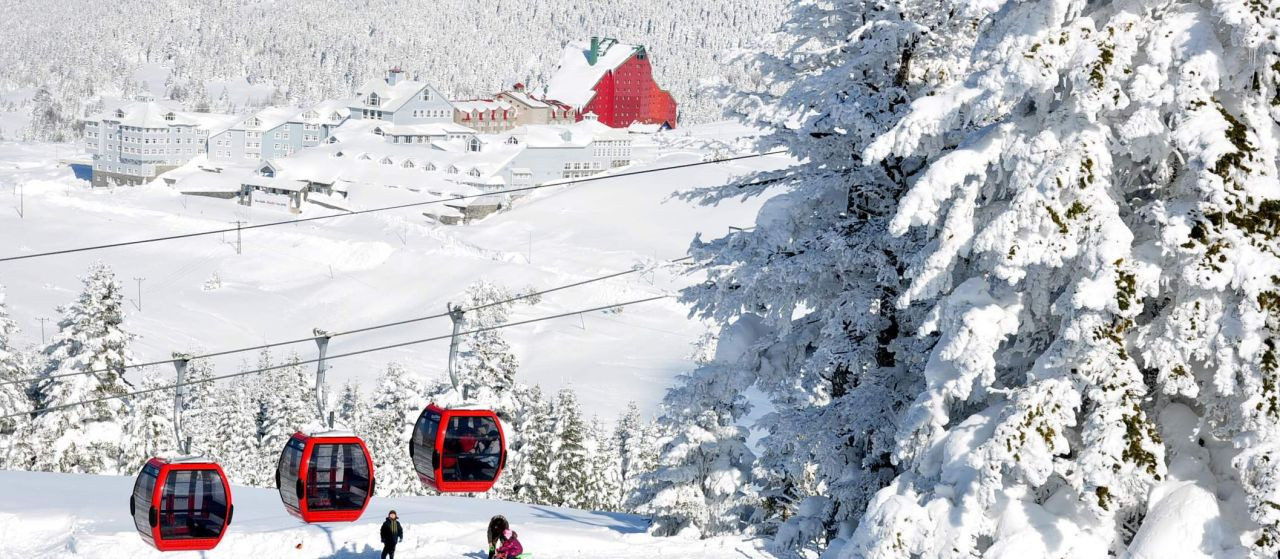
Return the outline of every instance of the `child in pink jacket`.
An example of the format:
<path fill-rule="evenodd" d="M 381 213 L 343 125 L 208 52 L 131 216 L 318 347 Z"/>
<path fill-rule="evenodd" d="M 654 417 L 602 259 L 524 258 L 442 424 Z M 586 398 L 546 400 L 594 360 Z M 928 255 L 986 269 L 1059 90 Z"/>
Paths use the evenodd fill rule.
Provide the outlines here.
<path fill-rule="evenodd" d="M 500 544 L 495 555 L 495 559 L 515 559 L 523 553 L 523 548 L 517 538 L 517 534 L 509 529 L 507 529 L 502 532 L 500 539 Z"/>

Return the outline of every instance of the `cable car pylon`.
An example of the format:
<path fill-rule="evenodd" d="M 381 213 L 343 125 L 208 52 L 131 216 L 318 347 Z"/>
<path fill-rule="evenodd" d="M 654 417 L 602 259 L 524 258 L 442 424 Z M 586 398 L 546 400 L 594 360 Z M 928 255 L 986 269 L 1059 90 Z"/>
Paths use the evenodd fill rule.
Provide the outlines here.
<path fill-rule="evenodd" d="M 447 302 L 446 307 L 450 318 L 452 322 L 452 332 L 450 340 L 448 359 L 448 372 L 453 388 L 461 396 L 464 401 L 468 399 L 468 397 L 460 383 L 456 369 L 456 359 L 459 342 L 459 333 L 465 321 L 465 312 L 460 304 L 458 307 Z"/>
<path fill-rule="evenodd" d="M 231 497 L 231 489 L 225 474 L 218 464 L 206 458 L 191 455 L 190 437 L 183 438 L 182 421 L 187 389 L 184 379 L 191 356 L 183 353 L 173 353 L 176 377 L 174 411 L 175 448 L 180 455 L 172 458 L 153 457 L 144 465 L 137 478 L 130 499 L 130 514 L 141 537 L 149 544 L 161 551 L 206 551 L 217 546 L 230 524 L 234 510 Z"/>
<path fill-rule="evenodd" d="M 318 328 L 313 330 L 318 351 L 315 391 L 317 417 L 323 427 L 316 429 L 304 427 L 292 435 L 282 450 L 275 477 L 282 503 L 290 514 L 308 523 L 323 522 L 348 522 L 358 520 L 368 505 L 374 490 L 374 466 L 372 458 L 364 442 L 353 433 L 336 428 L 332 413 L 326 414 L 325 381 L 327 347 L 334 334 Z"/>
<path fill-rule="evenodd" d="M 431 403 L 419 414 L 409 446 L 409 453 L 420 481 L 426 486 L 441 492 L 485 492 L 492 488 L 502 472 L 507 454 L 505 438 L 499 417 L 491 410 L 465 405 L 448 410 Z M 446 307 L 453 326 L 449 349 L 447 369 L 454 392 L 466 403 L 471 397 L 457 370 L 457 355 L 460 342 L 460 333 L 465 321 L 465 313 L 462 307 L 447 303 Z"/>
<path fill-rule="evenodd" d="M 321 421 L 325 421 L 325 393 L 324 395 L 326 363 L 325 359 L 327 351 L 328 344 L 332 337 L 332 333 L 316 328 L 313 332 L 318 349 L 318 353 L 316 377 L 316 400 L 318 416 Z M 327 422 L 329 427 L 334 428 L 333 413 L 330 413 Z"/>

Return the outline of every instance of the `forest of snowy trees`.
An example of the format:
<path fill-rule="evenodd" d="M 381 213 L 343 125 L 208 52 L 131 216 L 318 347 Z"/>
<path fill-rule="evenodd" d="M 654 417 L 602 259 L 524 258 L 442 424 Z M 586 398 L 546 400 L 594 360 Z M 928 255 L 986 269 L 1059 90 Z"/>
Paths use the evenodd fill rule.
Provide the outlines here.
<path fill-rule="evenodd" d="M 58 331 L 44 347 L 15 348 L 11 344 L 16 328 L 0 298 L 0 415 L 31 413 L 0 423 L 0 468 L 82 473 L 134 474 L 151 456 L 174 453 L 173 392 L 166 389 L 109 400 L 93 405 L 52 409 L 62 405 L 173 385 L 173 369 L 149 368 L 123 375 L 119 367 L 132 362 L 121 286 L 108 266 L 97 264 L 82 278 L 83 290 L 76 300 L 61 308 Z M 460 353 L 460 371 L 467 402 L 487 406 L 502 418 L 510 450 L 501 483 L 483 497 L 596 510 L 620 510 L 640 475 L 654 468 L 657 445 L 656 425 L 631 404 L 607 430 L 599 419 L 584 416 L 570 387 L 548 396 L 517 381 L 518 362 L 497 330 L 464 335 Z M 186 374 L 187 390 L 183 423 L 192 451 L 218 461 L 234 483 L 272 488 L 279 452 L 294 431 L 318 420 L 313 402 L 314 368 L 301 365 L 298 354 L 274 355 L 264 350 L 242 370 L 278 367 L 240 382 L 207 382 L 219 373 L 205 360 L 190 361 Z M 328 392 L 336 422 L 362 435 L 374 458 L 379 496 L 427 494 L 417 478 L 407 451 L 413 424 L 427 403 L 458 404 L 464 400 L 443 377 L 431 378 L 402 364 L 391 363 L 368 388 L 351 382 Z M 494 284 L 477 283 L 468 290 L 465 307 L 489 306 L 469 314 L 467 323 L 474 328 L 503 324 L 513 303 L 491 304 L 514 295 Z"/>
<path fill-rule="evenodd" d="M 658 83 L 670 90 L 679 102 L 681 121 L 691 123 L 720 118 L 720 98 L 704 93 L 701 82 L 712 77 L 738 82 L 748 75 L 726 61 L 726 50 L 750 46 L 778 26 L 782 0 L 720 0 L 682 3 L 632 2 L 607 5 L 550 0 L 412 2 L 403 0 L 294 3 L 289 5 L 242 0 L 212 3 L 201 0 L 171 1 L 158 11 L 151 2 L 78 0 L 54 3 L 34 1 L 9 3 L 0 24 L 6 47 L 0 50 L 0 100 L 30 114 L 29 139 L 66 141 L 78 137 L 76 120 L 100 108 L 103 96 L 128 98 L 152 90 L 191 106 L 233 112 L 247 109 L 216 84 L 243 80 L 276 93 L 256 102 L 307 104 L 330 98 L 348 98 L 359 84 L 397 65 L 455 99 L 488 96 L 519 81 L 537 89 L 551 74 L 565 44 L 599 34 L 649 46 Z M 161 65 L 172 71 L 164 83 L 140 83 L 134 72 Z"/>

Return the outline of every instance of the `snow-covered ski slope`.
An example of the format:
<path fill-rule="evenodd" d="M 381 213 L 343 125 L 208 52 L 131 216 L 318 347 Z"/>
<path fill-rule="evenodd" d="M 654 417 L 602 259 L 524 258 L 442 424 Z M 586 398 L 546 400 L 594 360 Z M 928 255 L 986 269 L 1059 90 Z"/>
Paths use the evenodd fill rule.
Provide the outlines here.
<path fill-rule="evenodd" d="M 754 170 L 782 166 L 784 158 L 772 156 L 547 189 L 521 201 L 516 209 L 467 226 L 431 226 L 421 214 L 433 206 L 353 216 L 243 232 L 243 254 L 236 255 L 234 233 L 43 258 L 0 263 L 0 277 L 11 313 L 23 329 L 18 344 L 40 343 L 40 317 L 49 318 L 47 335 L 56 327 L 56 306 L 70 302 L 81 288 L 78 279 L 96 259 L 111 265 L 134 305 L 141 277 L 141 311 L 131 304 L 124 327 L 139 336 L 133 346 L 137 361 L 164 360 L 174 351 L 215 351 L 310 336 L 313 328 L 339 331 L 444 312 L 447 302 L 461 303 L 467 284 L 482 279 L 516 290 L 553 287 L 683 255 L 696 232 L 711 237 L 727 234 L 730 226 L 750 226 L 762 200 L 734 201 L 707 208 L 670 197 L 677 190 L 725 183 Z M 240 206 L 225 200 L 181 195 L 164 186 L 91 190 L 55 161 L 73 150 L 52 145 L 0 143 L 0 257 L 228 227 L 237 219 L 251 224 L 292 219 L 282 208 Z M 690 370 L 691 346 L 705 330 L 674 298 L 625 308 L 616 314 L 599 312 L 503 330 L 521 363 L 518 379 L 550 391 L 569 385 L 579 392 L 585 411 L 609 421 L 632 399 L 651 412 L 674 375 Z M 652 274 L 635 274 L 545 296 L 538 305 L 517 305 L 511 319 L 516 321 L 668 293 L 701 279 L 672 268 Z M 352 378 L 372 379 L 393 359 L 426 378 L 443 375 L 448 342 L 435 342 L 330 361 L 332 387 Z M 676 131 L 681 138 L 628 171 L 700 161 L 708 152 L 698 146 L 749 132 L 728 123 Z M 449 334 L 450 322 L 445 318 L 334 339 L 330 354 Z M 352 188 L 352 210 L 424 200 L 431 185 L 419 185 L 422 191 Z M 249 352 L 214 360 L 219 374 L 231 373 L 257 357 Z M 316 353 L 310 342 L 277 350 L 277 356 L 293 349 L 305 360 Z M 308 206 L 304 217 L 337 212 Z M 172 367 L 152 369 L 152 373 L 172 379 Z M 216 273 L 222 287 L 206 288 Z"/>
<path fill-rule="evenodd" d="M 0 471 L 0 486 L 5 488 L 0 503 L 0 559 L 44 559 L 67 558 L 116 559 L 168 558 L 243 559 L 378 558 L 378 529 L 388 510 L 396 510 L 404 526 L 406 538 L 397 551 L 397 559 L 485 558 L 485 530 L 489 517 L 500 513 L 509 519 L 525 547 L 537 559 L 573 558 L 736 558 L 765 557 L 755 542 L 731 538 L 702 540 L 679 538 L 654 538 L 645 533 L 646 520 L 625 514 L 592 512 L 461 497 L 374 498 L 359 522 L 307 525 L 286 514 L 275 489 L 232 487 L 236 510 L 228 534 L 213 552 L 159 552 L 145 544 L 135 531 L 126 506 L 134 479 L 127 477 Z"/>

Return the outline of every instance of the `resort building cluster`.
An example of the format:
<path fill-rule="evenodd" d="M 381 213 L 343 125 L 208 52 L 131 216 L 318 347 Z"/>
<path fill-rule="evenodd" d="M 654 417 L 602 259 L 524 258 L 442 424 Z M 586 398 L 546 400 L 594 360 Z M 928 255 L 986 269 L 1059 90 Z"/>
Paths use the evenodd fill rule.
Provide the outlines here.
<path fill-rule="evenodd" d="M 676 127 L 677 108 L 672 96 L 655 83 L 646 48 L 597 37 L 566 46 L 558 67 L 539 97 L 519 83 L 486 99 L 451 100 L 427 82 L 409 78 L 399 67 L 361 85 L 350 99 L 325 101 L 311 107 L 270 107 L 245 116 L 191 112 L 165 102 L 137 101 L 85 118 L 84 146 L 92 157 L 92 185 L 139 185 L 158 179 L 184 193 L 233 199 L 243 204 L 275 204 L 299 213 L 306 202 L 343 209 L 354 188 L 389 187 L 457 201 L 427 215 L 448 224 L 482 217 L 510 203 L 513 190 L 559 180 L 581 178 L 632 164 L 635 135 Z"/>

